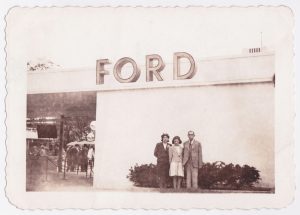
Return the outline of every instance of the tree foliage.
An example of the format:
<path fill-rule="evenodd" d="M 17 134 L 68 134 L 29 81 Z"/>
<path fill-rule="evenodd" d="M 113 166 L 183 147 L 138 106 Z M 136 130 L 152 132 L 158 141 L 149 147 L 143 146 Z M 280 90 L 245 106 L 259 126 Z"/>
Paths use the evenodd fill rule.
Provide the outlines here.
<path fill-rule="evenodd" d="M 31 61 L 27 62 L 27 70 L 30 71 L 43 71 L 53 68 L 59 67 L 60 66 L 54 63 L 50 60 L 43 59 L 39 59 L 35 61 Z"/>

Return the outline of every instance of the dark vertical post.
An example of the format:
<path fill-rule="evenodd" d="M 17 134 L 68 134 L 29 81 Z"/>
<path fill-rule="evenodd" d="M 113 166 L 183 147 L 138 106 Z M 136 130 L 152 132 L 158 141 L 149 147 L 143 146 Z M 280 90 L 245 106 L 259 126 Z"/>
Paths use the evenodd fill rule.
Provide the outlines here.
<path fill-rule="evenodd" d="M 60 124 L 60 137 L 59 148 L 58 163 L 58 171 L 61 172 L 62 172 L 62 159 L 63 143 L 63 131 L 64 119 L 64 115 L 61 115 Z"/>
<path fill-rule="evenodd" d="M 46 162 L 45 161 L 46 165 L 46 180 L 47 182 L 48 174 L 48 156 L 45 156 Z"/>

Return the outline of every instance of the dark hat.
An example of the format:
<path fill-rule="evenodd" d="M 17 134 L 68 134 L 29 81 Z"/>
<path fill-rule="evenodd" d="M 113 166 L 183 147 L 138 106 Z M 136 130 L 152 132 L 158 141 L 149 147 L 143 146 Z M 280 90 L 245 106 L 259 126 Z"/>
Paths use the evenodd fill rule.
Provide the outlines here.
<path fill-rule="evenodd" d="M 164 132 L 161 136 L 161 140 L 164 138 L 162 137 L 166 137 L 170 138 L 169 134 L 165 133 Z"/>

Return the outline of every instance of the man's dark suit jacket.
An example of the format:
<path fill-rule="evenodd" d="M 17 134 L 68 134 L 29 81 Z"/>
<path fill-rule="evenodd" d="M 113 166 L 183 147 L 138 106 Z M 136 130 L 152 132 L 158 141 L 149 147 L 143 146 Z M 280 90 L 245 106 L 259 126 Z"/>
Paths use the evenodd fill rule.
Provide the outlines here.
<path fill-rule="evenodd" d="M 188 141 L 184 142 L 184 148 L 183 165 L 184 165 L 191 159 L 193 167 L 197 168 L 201 168 L 203 164 L 202 155 L 202 147 L 200 142 L 196 140 L 195 139 L 193 143 L 190 147 L 190 142 Z"/>

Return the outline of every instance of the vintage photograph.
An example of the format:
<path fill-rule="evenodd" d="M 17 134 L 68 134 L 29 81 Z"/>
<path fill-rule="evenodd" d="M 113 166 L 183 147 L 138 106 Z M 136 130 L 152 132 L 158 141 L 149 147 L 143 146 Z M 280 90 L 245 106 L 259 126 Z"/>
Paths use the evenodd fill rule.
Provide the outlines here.
<path fill-rule="evenodd" d="M 27 114 L 26 187 L 26 191 L 67 191 L 103 189 L 155 192 L 217 192 L 248 192 L 275 193 L 274 174 L 274 91 L 275 87 L 274 58 L 275 53 L 265 47 L 245 49 L 240 55 L 196 61 L 189 55 L 180 55 L 178 66 L 186 60 L 184 65 L 192 76 L 183 83 L 193 82 L 191 86 L 180 83 L 176 86 L 164 86 L 152 89 L 118 90 L 83 92 L 36 93 L 27 95 Z M 47 62 L 28 65 L 28 86 L 34 86 L 36 82 L 46 81 L 51 85 L 59 80 L 52 80 L 54 74 L 59 77 L 62 85 L 69 83 L 70 77 L 76 72 L 79 79 L 86 77 L 86 71 L 65 71 L 59 68 L 47 68 Z M 161 78 L 158 67 L 149 66 L 148 71 L 155 79 Z M 129 72 L 131 61 L 123 60 L 128 66 L 124 64 L 124 73 Z M 194 81 L 207 75 L 207 83 Z M 161 65 L 166 64 L 157 56 L 152 57 Z"/>
<path fill-rule="evenodd" d="M 26 191 L 68 191 L 100 189 L 164 192 L 193 192 L 222 193 L 240 192 L 275 193 L 274 162 L 274 91 L 275 87 L 274 52 L 266 47 L 243 49 L 240 54 L 196 61 L 190 53 L 174 53 L 174 62 L 170 65 L 158 54 L 146 56 L 146 79 L 149 83 L 157 81 L 163 82 L 164 66 L 172 71 L 174 85 L 151 86 L 147 89 L 101 89 L 90 92 L 64 92 L 43 94 L 36 91 L 27 95 L 27 128 Z M 59 81 L 63 85 L 70 83 L 70 77 L 76 72 L 79 81 L 86 77 L 87 71 L 66 71 L 60 68 L 53 68 L 49 62 L 28 62 L 28 86 L 34 86 L 38 81 L 44 87 L 43 81 L 50 83 L 49 90 L 53 89 L 51 84 Z M 134 75 L 139 76 L 139 65 L 132 59 L 127 57 L 116 61 L 114 68 L 115 80 L 106 78 L 110 75 L 103 70 L 107 60 L 98 59 L 95 73 L 95 81 L 99 79 L 99 86 L 108 85 L 110 80 L 116 84 L 131 84 L 135 82 Z M 74 80 L 71 85 L 78 85 Z M 175 79 L 181 79 L 178 84 Z M 128 73 L 130 77 L 124 78 Z"/>
<path fill-rule="evenodd" d="M 125 7 L 79 8 L 75 7 L 53 8 L 17 8 L 11 10 L 7 16 L 8 86 L 8 100 L 12 99 L 8 117 L 12 124 L 8 124 L 8 144 L 20 145 L 16 153 L 20 158 L 16 160 L 8 156 L 8 175 L 12 175 L 12 165 L 17 162 L 20 170 L 13 179 L 8 179 L 8 192 L 13 194 L 17 189 L 30 199 L 34 197 L 46 200 L 55 208 L 73 207 L 78 198 L 85 200 L 75 207 L 84 208 L 186 208 L 197 207 L 212 208 L 253 207 L 268 207 L 283 199 L 289 199 L 292 195 L 290 150 L 292 133 L 291 127 L 285 126 L 292 118 L 290 88 L 292 49 L 292 24 L 290 11 L 284 7 L 212 8 L 197 7 L 181 8 L 141 8 Z M 165 204 L 148 202 L 152 198 L 162 199 L 167 196 L 170 202 Z M 178 198 L 194 198 L 186 205 L 172 201 Z M 63 206 L 55 199 L 56 195 L 69 199 Z M 16 135 L 10 130 L 13 126 L 22 135 Z M 26 202 L 27 208 L 34 208 L 35 203 Z M 40 203 L 39 208 L 48 208 L 48 204 Z M 18 179 L 19 183 L 15 188 L 11 187 Z M 8 145 L 8 154 L 14 153 Z M 135 205 L 136 198 L 140 198 L 140 203 Z M 235 200 L 227 204 L 227 199 Z"/>

